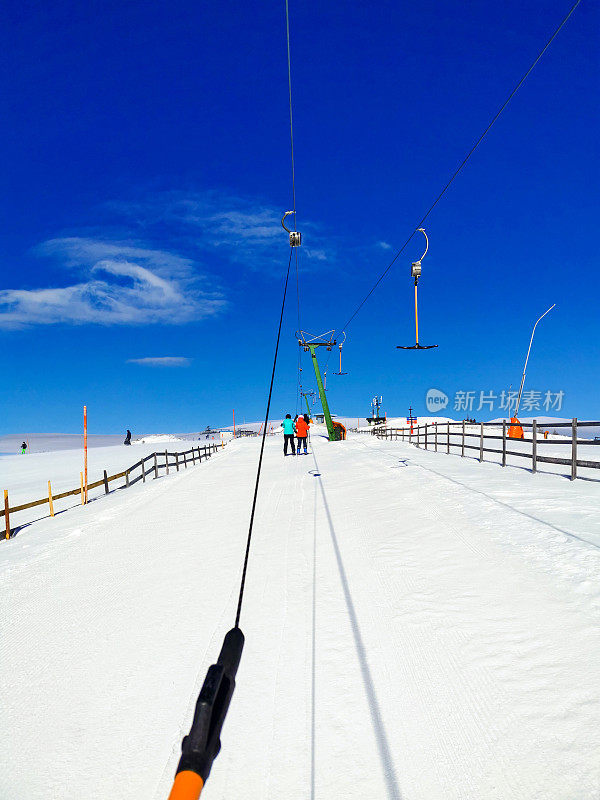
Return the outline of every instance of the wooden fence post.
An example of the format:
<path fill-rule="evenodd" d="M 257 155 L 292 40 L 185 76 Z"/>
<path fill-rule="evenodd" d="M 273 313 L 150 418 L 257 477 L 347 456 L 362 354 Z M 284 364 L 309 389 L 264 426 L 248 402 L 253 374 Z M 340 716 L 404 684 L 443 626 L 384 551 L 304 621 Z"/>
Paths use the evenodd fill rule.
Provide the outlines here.
<path fill-rule="evenodd" d="M 103 476 L 104 482 L 105 494 L 109 494 L 109 487 L 107 471 L 105 470 L 104 469 Z"/>
<path fill-rule="evenodd" d="M 503 420 L 502 427 L 502 467 L 506 467 L 506 422 L 507 421 Z"/>
<path fill-rule="evenodd" d="M 50 513 L 51 517 L 54 517 L 53 498 L 52 496 L 51 483 L 49 479 L 48 484 L 48 493 L 49 503 Z"/>
<path fill-rule="evenodd" d="M 577 418 L 572 418 L 572 444 L 571 467 L 571 480 L 575 480 L 577 476 Z"/>
<path fill-rule="evenodd" d="M 145 461 L 143 458 L 141 463 L 142 473 L 142 479 L 144 483 L 146 480 Z"/>
<path fill-rule="evenodd" d="M 179 455 L 176 451 L 175 455 L 176 459 L 176 467 L 177 473 L 179 470 Z"/>
<path fill-rule="evenodd" d="M 166 475 L 169 475 L 168 455 L 168 452 L 169 451 L 165 450 L 165 461 L 166 471 Z"/>
<path fill-rule="evenodd" d="M 462 440 L 461 453 L 461 457 L 464 457 L 465 449 L 465 422 L 463 418 L 462 425 Z"/>
<path fill-rule="evenodd" d="M 156 451 L 153 455 L 154 460 L 154 464 L 155 478 L 156 480 L 158 477 L 158 466 L 157 459 L 157 455 Z"/>
<path fill-rule="evenodd" d="M 537 422 L 534 418 L 532 426 L 532 472 L 535 473 L 537 469 Z"/>
<path fill-rule="evenodd" d="M 479 457 L 480 463 L 483 462 L 483 447 L 484 441 L 483 437 L 484 433 L 484 425 L 482 421 L 480 424 L 480 459 Z"/>
<path fill-rule="evenodd" d="M 126 480 L 126 487 L 129 487 L 130 483 L 129 478 L 129 470 L 126 470 L 125 476 Z"/>
<path fill-rule="evenodd" d="M 11 532 L 10 528 L 9 513 L 9 507 L 8 490 L 4 489 L 4 497 L 5 519 L 6 530 L 5 537 L 6 539 L 10 539 Z"/>
<path fill-rule="evenodd" d="M 185 452 L 183 453 L 184 457 L 184 466 L 187 470 L 187 452 Z"/>
<path fill-rule="evenodd" d="M 84 481 L 83 476 L 83 472 L 80 472 L 80 476 L 81 494 L 81 504 L 84 505 L 85 503 Z"/>
<path fill-rule="evenodd" d="M 447 426 L 447 454 L 451 453 L 450 452 L 450 424 L 448 421 Z"/>
<path fill-rule="evenodd" d="M 428 426 L 429 425 L 425 424 L 424 439 L 424 449 L 427 450 L 428 448 Z"/>
<path fill-rule="evenodd" d="M 192 445 L 192 457 L 193 463 L 195 466 L 196 460 L 196 456 L 195 449 Z"/>
<path fill-rule="evenodd" d="M 438 450 L 438 434 L 437 423 L 434 424 L 435 434 L 435 452 L 439 451 Z"/>

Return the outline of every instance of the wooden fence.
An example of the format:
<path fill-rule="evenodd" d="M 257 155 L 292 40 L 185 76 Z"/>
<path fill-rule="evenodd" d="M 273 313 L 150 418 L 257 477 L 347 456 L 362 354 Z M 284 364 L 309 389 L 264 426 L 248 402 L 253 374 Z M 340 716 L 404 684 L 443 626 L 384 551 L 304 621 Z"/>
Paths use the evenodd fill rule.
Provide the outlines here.
<path fill-rule="evenodd" d="M 116 488 L 127 488 L 141 481 L 145 482 L 148 477 L 158 478 L 159 470 L 163 469 L 168 476 L 170 469 L 177 471 L 211 457 L 222 445 L 212 444 L 202 447 L 193 447 L 187 451 L 171 453 L 167 451 L 152 453 L 121 472 L 109 476 L 104 469 L 102 478 L 87 485 L 87 491 L 82 478 L 78 488 L 56 494 L 52 493 L 50 480 L 48 484 L 48 495 L 41 499 L 10 507 L 8 491 L 4 489 L 4 508 L 0 510 L 0 517 L 5 516 L 5 538 L 9 539 L 14 532 L 11 528 L 10 517 L 14 513 L 45 504 L 49 505 L 50 516 L 54 516 L 53 502 L 72 496 L 80 495 L 82 504 L 86 504 L 87 492 L 91 490 L 103 486 L 106 495 L 110 492 L 109 483 L 124 478 L 124 483 Z"/>
<path fill-rule="evenodd" d="M 600 436 L 593 439 L 578 438 L 578 428 L 597 428 L 600 435 L 600 422 L 579 421 L 574 417 L 571 422 L 539 424 L 535 419 L 530 423 L 518 423 L 530 438 L 514 439 L 508 436 L 509 423 L 478 423 L 476 427 L 472 423 L 462 422 L 433 423 L 415 426 L 411 432 L 410 428 L 388 428 L 383 426 L 375 427 L 368 432 L 381 439 L 405 441 L 423 449 L 451 453 L 452 447 L 459 450 L 463 458 L 467 450 L 476 451 L 480 462 L 485 460 L 484 453 L 500 455 L 500 464 L 505 467 L 507 456 L 529 459 L 532 472 L 536 472 L 539 463 L 545 463 L 568 466 L 571 480 L 578 478 L 578 468 L 600 469 L 600 460 L 581 459 L 578 455 L 578 447 L 600 446 Z M 570 453 L 568 458 L 544 455 L 540 451 L 549 446 L 570 446 Z M 568 438 L 558 439 L 544 439 L 545 430 L 568 429 Z M 514 449 L 514 444 L 519 442 L 532 445 L 529 452 Z M 499 441 L 498 448 L 487 446 L 490 441 Z M 469 428 L 477 427 L 477 432 L 469 431 Z"/>

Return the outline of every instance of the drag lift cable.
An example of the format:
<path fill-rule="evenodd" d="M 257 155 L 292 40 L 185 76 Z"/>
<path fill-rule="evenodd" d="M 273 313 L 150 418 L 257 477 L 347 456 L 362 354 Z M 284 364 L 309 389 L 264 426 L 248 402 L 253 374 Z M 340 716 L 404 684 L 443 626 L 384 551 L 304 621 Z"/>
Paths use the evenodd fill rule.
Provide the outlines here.
<path fill-rule="evenodd" d="M 558 26 L 500 107 L 487 126 L 445 184 L 439 193 L 393 258 L 341 328 L 347 330 L 350 324 L 358 314 L 392 268 L 415 234 L 424 224 L 476 150 L 514 97 L 575 11 L 582 0 L 576 0 Z"/>

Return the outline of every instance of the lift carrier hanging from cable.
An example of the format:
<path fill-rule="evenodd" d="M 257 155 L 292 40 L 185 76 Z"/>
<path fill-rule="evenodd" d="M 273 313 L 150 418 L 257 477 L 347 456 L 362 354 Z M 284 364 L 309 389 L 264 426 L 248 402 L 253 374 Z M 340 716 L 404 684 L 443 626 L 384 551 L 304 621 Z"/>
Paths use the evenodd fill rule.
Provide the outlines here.
<path fill-rule="evenodd" d="M 420 345 L 419 340 L 418 313 L 418 281 L 421 276 L 422 268 L 422 261 L 428 251 L 429 244 L 427 234 L 422 227 L 417 229 L 424 234 L 426 241 L 426 247 L 425 251 L 419 260 L 412 263 L 411 270 L 411 275 L 414 279 L 415 320 L 416 340 L 415 345 L 407 346 L 397 346 L 397 349 L 401 349 L 408 350 L 412 349 L 419 350 L 431 349 L 437 347 L 437 345 Z"/>
<path fill-rule="evenodd" d="M 346 335 L 344 331 L 343 333 L 344 339 L 338 344 L 339 352 L 339 371 L 332 373 L 339 376 L 347 375 L 349 373 L 342 371 L 342 348 L 346 339 Z"/>

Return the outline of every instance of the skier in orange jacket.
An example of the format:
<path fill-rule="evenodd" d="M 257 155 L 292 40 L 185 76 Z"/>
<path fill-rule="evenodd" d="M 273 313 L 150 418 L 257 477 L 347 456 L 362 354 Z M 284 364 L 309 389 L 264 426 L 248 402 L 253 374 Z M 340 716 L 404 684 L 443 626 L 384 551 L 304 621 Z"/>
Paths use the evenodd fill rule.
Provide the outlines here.
<path fill-rule="evenodd" d="M 299 416 L 296 422 L 297 448 L 297 454 L 300 454 L 301 446 L 303 446 L 304 454 L 307 454 L 307 437 L 310 426 L 306 415 L 303 416 L 305 417 Z"/>

